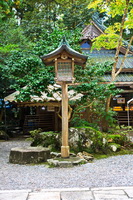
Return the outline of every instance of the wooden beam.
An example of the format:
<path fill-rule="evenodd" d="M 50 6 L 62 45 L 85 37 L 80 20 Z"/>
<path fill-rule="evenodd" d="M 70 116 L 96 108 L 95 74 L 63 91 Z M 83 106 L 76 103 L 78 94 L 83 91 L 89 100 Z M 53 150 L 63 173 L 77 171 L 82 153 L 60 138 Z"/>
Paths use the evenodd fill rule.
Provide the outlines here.
<path fill-rule="evenodd" d="M 114 84 L 117 86 L 129 86 L 133 85 L 133 82 L 115 82 Z"/>
<path fill-rule="evenodd" d="M 44 106 L 49 106 L 60 107 L 61 105 L 61 103 L 59 102 L 20 102 L 16 105 L 18 105 L 18 107 L 30 107 L 37 106 L 35 107 Z"/>
<path fill-rule="evenodd" d="M 117 86 L 133 86 L 133 82 L 115 82 L 113 83 Z M 101 84 L 110 84 L 110 82 L 101 82 Z"/>
<path fill-rule="evenodd" d="M 133 93 L 133 90 L 125 90 L 120 93 Z"/>
<path fill-rule="evenodd" d="M 121 72 L 133 72 L 133 68 L 123 68 Z"/>

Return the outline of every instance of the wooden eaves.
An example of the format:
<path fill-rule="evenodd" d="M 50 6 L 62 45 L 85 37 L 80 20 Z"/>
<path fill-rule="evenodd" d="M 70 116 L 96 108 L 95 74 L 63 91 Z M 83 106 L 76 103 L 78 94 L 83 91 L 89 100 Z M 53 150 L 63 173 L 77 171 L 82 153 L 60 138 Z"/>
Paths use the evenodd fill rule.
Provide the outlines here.
<path fill-rule="evenodd" d="M 42 60 L 45 65 L 53 66 L 55 61 L 55 59 L 61 58 L 61 56 L 64 52 L 68 57 L 70 59 L 74 59 L 75 64 L 82 66 L 84 66 L 88 58 L 88 56 L 81 54 L 70 47 L 68 43 L 65 38 L 66 37 L 64 37 L 59 46 L 59 47 L 50 53 L 45 55 L 41 57 Z"/>

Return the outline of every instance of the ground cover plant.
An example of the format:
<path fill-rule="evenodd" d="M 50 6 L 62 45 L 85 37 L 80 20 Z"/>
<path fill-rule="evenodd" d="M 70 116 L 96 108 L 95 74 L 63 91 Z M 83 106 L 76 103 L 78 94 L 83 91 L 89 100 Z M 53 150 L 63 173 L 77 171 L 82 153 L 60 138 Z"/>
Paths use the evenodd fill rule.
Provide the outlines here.
<path fill-rule="evenodd" d="M 76 153 L 80 152 L 84 152 L 91 153 L 93 156 L 97 158 L 102 157 L 100 158 L 106 157 L 111 155 L 128 154 L 133 153 L 133 143 L 130 139 L 129 135 L 128 134 L 129 131 L 133 131 L 131 127 L 128 131 L 126 126 L 125 130 L 124 127 L 118 127 L 110 129 L 110 133 L 106 133 L 99 131 L 94 128 L 86 126 L 83 127 L 71 127 L 69 130 L 69 143 L 71 152 Z M 30 139 L 32 141 L 31 145 L 34 146 L 39 146 L 48 147 L 52 150 L 50 151 L 55 151 L 60 152 L 61 142 L 61 133 L 51 132 L 42 132 L 41 128 L 36 130 L 32 131 L 30 131 L 31 136 Z"/>

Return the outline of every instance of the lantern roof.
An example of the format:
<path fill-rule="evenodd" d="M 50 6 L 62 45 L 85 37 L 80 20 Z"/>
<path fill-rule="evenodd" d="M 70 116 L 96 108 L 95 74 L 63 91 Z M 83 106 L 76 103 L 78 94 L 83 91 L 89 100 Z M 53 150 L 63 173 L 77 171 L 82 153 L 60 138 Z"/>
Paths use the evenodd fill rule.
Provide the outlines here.
<path fill-rule="evenodd" d="M 89 57 L 78 52 L 71 48 L 67 41 L 65 37 L 63 37 L 63 38 L 58 47 L 58 48 L 48 54 L 45 55 L 41 57 L 41 58 L 44 63 L 44 64 L 49 65 L 55 64 L 54 63 L 55 59 L 57 58 L 57 59 L 61 57 L 61 53 L 62 54 L 66 53 L 69 58 L 74 58 L 74 60 L 75 64 L 82 65 L 84 65 L 86 62 L 88 58 Z"/>

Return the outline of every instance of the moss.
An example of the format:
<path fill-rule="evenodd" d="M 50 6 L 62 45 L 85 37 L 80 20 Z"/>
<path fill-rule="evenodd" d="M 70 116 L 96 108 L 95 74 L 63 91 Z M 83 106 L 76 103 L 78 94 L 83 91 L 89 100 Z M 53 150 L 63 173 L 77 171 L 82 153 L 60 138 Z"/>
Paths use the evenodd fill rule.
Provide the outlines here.
<path fill-rule="evenodd" d="M 70 162 L 79 160 L 79 158 L 75 157 L 70 157 L 68 158 L 56 158 L 53 160 L 64 161 L 70 161 Z"/>
<path fill-rule="evenodd" d="M 48 132 L 42 132 L 42 130 L 41 129 L 37 129 L 33 131 L 30 131 L 31 137 L 32 138 L 30 138 L 32 142 L 31 145 L 32 146 L 38 146 L 49 147 L 52 149 L 50 150 L 55 150 L 56 148 L 56 151 L 59 150 L 60 146 L 60 143 L 59 138 L 58 140 L 60 134 L 55 132 L 50 131 Z"/>
<path fill-rule="evenodd" d="M 105 133 L 97 130 L 91 127 L 85 126 L 81 127 L 73 128 L 72 132 L 70 132 L 70 138 L 72 138 L 72 142 L 70 144 L 70 150 L 75 153 L 81 152 L 85 151 L 92 154 L 97 154 L 97 153 L 106 155 L 111 153 L 112 149 L 111 151 L 110 145 L 114 144 L 117 145 L 119 151 L 123 149 L 123 147 L 127 148 L 131 148 L 133 147 L 133 143 L 129 140 L 125 133 L 126 132 L 111 134 Z M 44 147 L 48 147 L 53 151 L 59 151 L 60 153 L 61 141 L 61 133 L 51 132 L 53 131 L 47 132 L 41 132 L 41 128 L 37 130 L 31 131 L 32 146 L 37 146 L 39 145 Z M 72 136 L 76 133 L 76 139 Z"/>
<path fill-rule="evenodd" d="M 126 154 L 130 155 L 128 154 L 133 154 L 133 149 L 123 149 L 117 152 L 112 152 L 105 154 L 98 154 L 100 153 L 96 154 L 93 154 L 95 160 L 96 159 L 102 159 L 107 158 L 113 156 L 126 155 Z"/>

